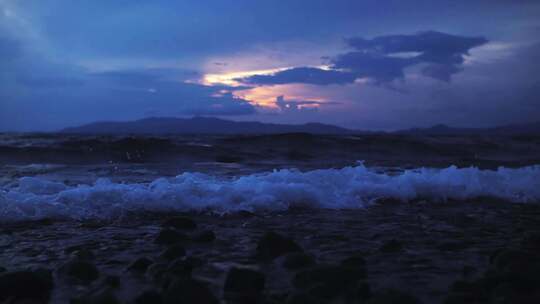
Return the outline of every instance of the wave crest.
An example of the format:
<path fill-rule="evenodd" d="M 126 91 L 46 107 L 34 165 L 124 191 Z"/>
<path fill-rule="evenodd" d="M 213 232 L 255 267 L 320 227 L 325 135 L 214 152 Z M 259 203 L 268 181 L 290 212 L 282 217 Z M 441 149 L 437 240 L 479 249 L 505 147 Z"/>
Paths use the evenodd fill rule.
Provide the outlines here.
<path fill-rule="evenodd" d="M 114 183 L 107 179 L 99 179 L 92 185 L 70 186 L 37 177 L 21 177 L 17 187 L 6 189 L 0 195 L 0 221 L 11 221 L 50 218 L 84 219 L 97 218 L 116 218 L 130 212 L 157 211 L 161 212 L 209 210 L 221 213 L 244 210 L 253 211 L 277 211 L 297 207 L 343 209 L 364 207 L 379 199 L 385 198 L 406 201 L 421 199 L 432 201 L 469 200 L 480 197 L 490 197 L 511 202 L 523 203 L 540 201 L 540 165 L 512 169 L 482 170 L 475 168 L 458 168 L 454 166 L 443 169 L 424 168 L 409 170 L 393 175 L 376 172 L 361 164 L 340 169 L 324 169 L 305 172 L 289 169 L 249 175 L 228 179 L 200 173 L 184 173 L 174 178 L 160 178 L 145 184 L 130 184 Z"/>

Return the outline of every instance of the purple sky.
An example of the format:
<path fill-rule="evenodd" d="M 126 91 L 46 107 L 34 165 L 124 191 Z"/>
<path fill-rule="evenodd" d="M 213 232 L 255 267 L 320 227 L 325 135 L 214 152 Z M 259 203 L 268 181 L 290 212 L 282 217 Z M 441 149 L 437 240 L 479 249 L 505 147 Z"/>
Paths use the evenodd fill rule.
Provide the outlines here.
<path fill-rule="evenodd" d="M 441 123 L 466 127 L 478 127 L 537 121 L 540 114 L 540 1 L 479 0 L 475 1 L 367 1 L 349 0 L 231 1 L 53 0 L 0 0 L 0 131 L 47 131 L 94 121 L 113 120 L 130 120 L 153 116 L 189 117 L 194 115 L 217 116 L 230 119 L 286 123 L 324 122 L 357 129 L 393 129 L 428 126 Z"/>

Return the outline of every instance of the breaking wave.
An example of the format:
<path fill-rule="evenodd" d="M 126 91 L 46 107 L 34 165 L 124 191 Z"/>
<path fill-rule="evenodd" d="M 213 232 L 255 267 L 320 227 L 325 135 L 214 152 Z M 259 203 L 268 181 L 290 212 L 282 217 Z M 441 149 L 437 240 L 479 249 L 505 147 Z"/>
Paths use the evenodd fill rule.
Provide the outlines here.
<path fill-rule="evenodd" d="M 208 210 L 223 213 L 244 210 L 255 212 L 260 211 L 280 211 L 298 207 L 339 209 L 362 208 L 380 199 L 393 199 L 403 201 L 422 199 L 430 201 L 468 200 L 480 197 L 488 197 L 511 202 L 523 203 L 540 201 L 540 165 L 512 169 L 482 170 L 475 168 L 458 168 L 453 166 L 443 169 L 424 168 L 404 171 L 393 175 L 376 172 L 361 164 L 341 169 L 326 169 L 303 172 L 291 169 L 248 175 L 230 179 L 199 173 L 184 173 L 173 178 L 160 178 L 150 183 L 130 184 L 114 183 L 107 179 L 99 179 L 92 185 L 71 186 L 37 177 L 21 177 L 16 186 L 1 190 L 0 195 L 0 221 L 12 221 L 49 218 L 84 219 L 99 218 L 116 218 L 134 212 L 155 211 L 159 212 Z"/>

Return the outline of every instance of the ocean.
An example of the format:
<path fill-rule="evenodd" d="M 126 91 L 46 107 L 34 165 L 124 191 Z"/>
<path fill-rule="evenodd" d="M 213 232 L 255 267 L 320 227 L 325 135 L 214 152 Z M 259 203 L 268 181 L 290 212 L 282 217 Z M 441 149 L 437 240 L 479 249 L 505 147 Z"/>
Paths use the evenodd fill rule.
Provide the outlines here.
<path fill-rule="evenodd" d="M 52 303 L 65 303 L 81 297 L 110 296 L 121 302 L 133 301 L 144 290 L 152 290 L 164 300 L 178 265 L 189 268 L 189 277 L 196 282 L 203 282 L 210 300 L 251 303 L 251 296 L 225 287 L 233 269 L 248 269 L 265 277 L 265 289 L 256 295 L 260 303 L 285 303 L 302 292 L 329 303 L 348 303 L 340 292 L 317 294 L 309 288 L 330 283 L 323 279 L 325 271 L 342 276 L 343 268 L 333 269 L 348 259 L 361 256 L 363 273 L 353 282 L 367 284 L 371 292 L 352 296 L 356 302 L 391 288 L 406 290 L 425 303 L 438 303 L 450 296 L 456 280 L 480 280 L 493 261 L 493 253 L 508 248 L 516 248 L 528 233 L 540 230 L 540 140 L 519 137 L 453 136 L 421 136 L 382 134 L 348 136 L 298 134 L 233 136 L 229 135 L 155 136 L 91 136 L 56 134 L 4 134 L 0 136 L 0 265 L 11 271 L 46 269 L 55 283 L 49 294 Z M 267 261 L 258 256 L 262 240 L 268 232 L 276 233 L 296 244 L 306 256 L 295 256 L 286 250 Z M 97 274 L 88 278 L 64 269 L 83 260 Z M 166 223 L 179 217 L 194 222 L 193 227 L 168 227 Z M 181 246 L 185 252 L 172 261 L 163 254 L 172 246 Z M 132 271 L 133 264 L 143 258 L 148 260 L 142 271 Z M 318 278 L 313 282 L 304 282 L 306 276 Z M 248 284 L 249 280 L 241 277 L 239 285 Z M 163 233 L 173 233 L 165 243 Z"/>

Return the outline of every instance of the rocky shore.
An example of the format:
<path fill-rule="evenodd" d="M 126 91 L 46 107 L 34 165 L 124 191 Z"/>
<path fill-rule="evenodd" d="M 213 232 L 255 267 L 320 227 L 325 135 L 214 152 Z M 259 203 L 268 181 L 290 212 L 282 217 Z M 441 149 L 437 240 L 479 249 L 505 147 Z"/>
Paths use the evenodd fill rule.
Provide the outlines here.
<path fill-rule="evenodd" d="M 201 214 L 136 214 L 117 221 L 46 221 L 0 225 L 0 303 L 292 303 L 538 303 L 540 299 L 540 258 L 537 253 L 540 248 L 540 209 L 539 205 L 476 200 L 471 202 L 430 203 L 419 201 L 413 203 L 381 202 L 362 210 L 291 210 L 285 213 L 254 214 L 246 212 L 225 215 Z"/>

